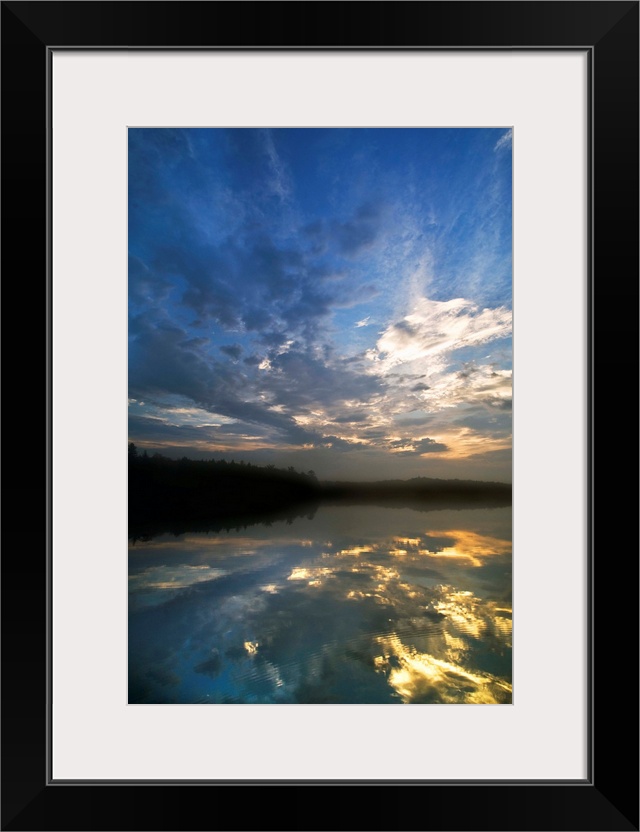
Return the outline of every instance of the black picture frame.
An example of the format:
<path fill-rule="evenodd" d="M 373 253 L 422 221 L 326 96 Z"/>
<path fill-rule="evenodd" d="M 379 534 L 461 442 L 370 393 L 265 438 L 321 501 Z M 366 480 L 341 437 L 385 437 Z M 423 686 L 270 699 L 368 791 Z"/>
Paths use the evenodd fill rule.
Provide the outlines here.
<path fill-rule="evenodd" d="M 633 460 L 637 483 L 638 185 L 638 2 L 257 2 L 54 2 L 2 2 L 3 285 L 5 309 L 15 325 L 4 368 L 8 400 L 5 454 L 9 454 L 2 566 L 2 830 L 339 829 L 517 830 L 638 830 L 638 581 L 637 488 L 617 487 L 621 468 Z M 51 465 L 50 447 L 51 311 L 49 179 L 50 58 L 54 48 L 274 48 L 583 49 L 589 53 L 591 108 L 589 212 L 591 226 L 589 395 L 589 552 L 590 631 L 587 635 L 591 680 L 588 778 L 584 781 L 397 782 L 366 781 L 190 783 L 176 782 L 61 783 L 49 780 L 50 647 L 49 606 Z M 563 696 L 551 681 L 543 695 Z"/>

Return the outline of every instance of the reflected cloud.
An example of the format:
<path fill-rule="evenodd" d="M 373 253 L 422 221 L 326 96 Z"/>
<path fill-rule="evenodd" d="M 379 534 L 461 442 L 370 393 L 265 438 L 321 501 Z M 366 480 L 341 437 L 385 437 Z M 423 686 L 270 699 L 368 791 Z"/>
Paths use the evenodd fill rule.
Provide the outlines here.
<path fill-rule="evenodd" d="M 479 639 L 490 633 L 498 640 L 507 642 L 507 646 L 511 647 L 510 642 L 512 627 L 510 612 L 504 608 L 498 608 L 495 602 L 482 600 L 474 595 L 471 591 L 458 589 L 454 587 L 440 587 L 441 597 L 433 602 L 433 608 L 442 615 L 460 631 Z"/>
<path fill-rule="evenodd" d="M 477 704 L 502 704 L 511 701 L 512 685 L 489 674 L 470 671 L 454 663 L 406 646 L 396 635 L 377 639 L 383 651 L 375 660 L 376 670 L 386 675 L 389 682 L 404 703 L 454 703 Z"/>
<path fill-rule="evenodd" d="M 510 555 L 512 546 L 511 541 L 462 529 L 443 530 L 437 538 L 433 538 L 427 533 L 418 537 L 397 537 L 372 545 L 351 546 L 347 548 L 327 547 L 336 549 L 335 556 L 340 557 L 350 556 L 357 557 L 374 554 L 413 559 L 426 556 L 432 558 L 459 559 L 475 567 L 483 566 L 484 559 L 496 556 Z M 333 557 L 331 553 L 323 553 L 327 557 Z"/>
<path fill-rule="evenodd" d="M 168 590 L 174 592 L 205 582 L 213 581 L 227 574 L 224 570 L 204 565 L 194 565 L 184 564 L 179 566 L 155 566 L 136 574 L 129 575 L 129 594 L 135 593 L 139 595 L 147 593 L 162 593 Z M 155 603 L 161 603 L 167 599 L 160 596 Z"/>
<path fill-rule="evenodd" d="M 359 703 L 503 703 L 511 701 L 511 572 L 510 509 L 443 511 L 428 518 L 433 527 L 425 530 L 424 517 L 407 509 L 326 509 L 319 513 L 301 536 L 295 526 L 262 530 L 254 538 L 230 534 L 217 536 L 190 534 L 184 537 L 136 544 L 130 577 L 130 694 L 132 702 Z M 170 673 L 171 686 L 159 681 Z"/>
<path fill-rule="evenodd" d="M 421 554 L 434 558 L 453 558 L 462 559 L 476 567 L 482 566 L 484 559 L 497 555 L 505 555 L 511 552 L 512 545 L 511 541 L 500 539 L 463 530 L 453 530 L 443 533 L 455 540 L 455 544 L 433 551 L 427 548 L 419 550 Z"/>

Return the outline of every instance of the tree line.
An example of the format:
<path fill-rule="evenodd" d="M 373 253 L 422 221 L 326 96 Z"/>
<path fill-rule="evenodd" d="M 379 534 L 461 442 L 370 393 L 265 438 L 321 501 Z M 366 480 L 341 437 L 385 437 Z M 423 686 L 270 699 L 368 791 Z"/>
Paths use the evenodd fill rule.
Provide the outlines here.
<path fill-rule="evenodd" d="M 292 465 L 287 468 L 279 468 L 272 464 L 261 466 L 241 460 L 237 462 L 232 458 L 229 462 L 225 459 L 195 460 L 184 456 L 178 459 L 173 459 L 156 452 L 150 455 L 144 449 L 141 454 L 133 442 L 129 442 L 128 449 L 128 456 L 129 466 L 138 470 L 146 468 L 150 469 L 189 473 L 206 476 L 221 473 L 271 478 L 276 477 L 281 477 L 289 480 L 294 479 L 310 483 L 317 483 L 318 479 L 314 471 L 310 470 L 305 472 L 296 470 Z"/>

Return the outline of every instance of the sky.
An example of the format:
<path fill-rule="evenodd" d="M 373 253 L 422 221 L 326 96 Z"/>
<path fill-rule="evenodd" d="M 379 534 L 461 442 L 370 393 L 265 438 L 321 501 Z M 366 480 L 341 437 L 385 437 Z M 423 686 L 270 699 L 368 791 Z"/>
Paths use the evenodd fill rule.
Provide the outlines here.
<path fill-rule="evenodd" d="M 505 128 L 310 129 L 130 128 L 128 169 L 129 437 L 140 449 L 175 457 L 228 459 L 314 471 L 320 479 L 369 480 L 425 476 L 511 481 L 512 385 L 512 133 Z"/>

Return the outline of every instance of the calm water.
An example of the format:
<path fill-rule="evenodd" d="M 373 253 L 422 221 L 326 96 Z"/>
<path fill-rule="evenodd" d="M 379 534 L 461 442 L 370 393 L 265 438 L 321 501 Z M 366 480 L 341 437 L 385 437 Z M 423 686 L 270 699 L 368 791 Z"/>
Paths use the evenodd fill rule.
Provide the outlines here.
<path fill-rule="evenodd" d="M 129 545 L 129 703 L 511 703 L 511 684 L 511 508 L 421 512 L 408 509 L 368 507 L 320 507 L 314 517 L 247 527 L 240 531 L 165 535 Z"/>

